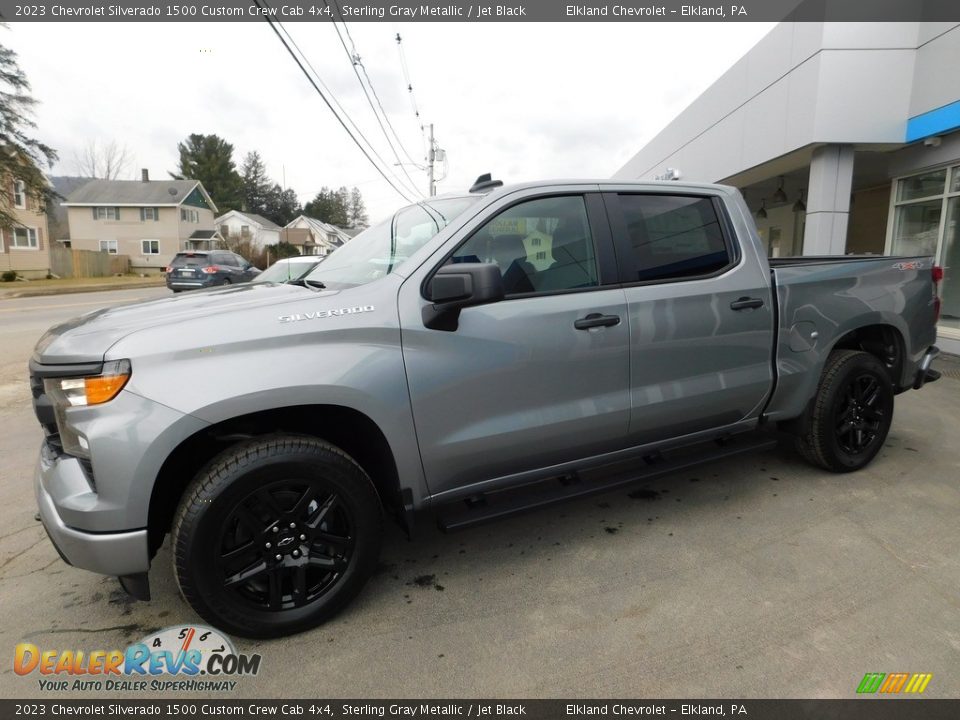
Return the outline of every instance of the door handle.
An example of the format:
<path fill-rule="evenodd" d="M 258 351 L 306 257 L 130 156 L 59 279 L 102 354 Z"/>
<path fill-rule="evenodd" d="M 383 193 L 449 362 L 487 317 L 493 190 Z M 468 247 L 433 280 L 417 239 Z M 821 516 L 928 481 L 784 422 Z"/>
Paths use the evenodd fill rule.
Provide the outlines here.
<path fill-rule="evenodd" d="M 618 316 L 614 315 L 605 315 L 598 313 L 592 313 L 575 321 L 574 327 L 579 330 L 586 330 L 597 327 L 606 327 L 618 325 L 622 319 Z"/>
<path fill-rule="evenodd" d="M 739 311 L 740 310 L 757 308 L 762 307 L 764 303 L 763 299 L 759 298 L 742 297 L 737 300 L 730 303 L 731 309 Z"/>

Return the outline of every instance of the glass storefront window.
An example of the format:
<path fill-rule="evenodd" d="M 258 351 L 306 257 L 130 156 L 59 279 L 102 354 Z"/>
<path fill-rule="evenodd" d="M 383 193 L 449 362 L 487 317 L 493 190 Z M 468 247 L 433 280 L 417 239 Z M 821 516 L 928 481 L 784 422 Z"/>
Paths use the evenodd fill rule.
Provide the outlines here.
<path fill-rule="evenodd" d="M 942 195 L 945 188 L 947 168 L 936 170 L 902 179 L 898 183 L 897 201 L 900 202 Z"/>
<path fill-rule="evenodd" d="M 939 290 L 942 304 L 939 327 L 960 331 L 960 164 L 947 168 L 940 168 L 897 180 L 892 230 L 889 251 L 893 255 L 931 255 L 945 272 Z"/>
<path fill-rule="evenodd" d="M 947 210 L 942 251 L 940 257 L 940 263 L 944 269 L 944 278 L 941 284 L 940 292 L 941 296 L 941 324 L 960 329 L 960 280 L 957 279 L 960 274 L 960 196 L 948 198 Z M 955 176 L 960 175 L 955 167 Z"/>
<path fill-rule="evenodd" d="M 892 255 L 936 255 L 942 204 L 942 199 L 928 201 L 899 206 L 896 211 L 893 239 Z"/>

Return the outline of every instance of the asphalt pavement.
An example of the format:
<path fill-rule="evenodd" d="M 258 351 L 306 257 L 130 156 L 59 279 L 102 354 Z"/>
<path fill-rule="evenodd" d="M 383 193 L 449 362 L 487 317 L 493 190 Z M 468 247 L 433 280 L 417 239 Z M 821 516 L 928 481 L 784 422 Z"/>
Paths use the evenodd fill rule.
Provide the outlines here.
<path fill-rule="evenodd" d="M 867 470 L 835 476 L 813 468 L 786 450 L 733 459 L 622 491 L 562 505 L 447 536 L 424 524 L 412 542 L 395 529 L 389 530 L 379 572 L 354 604 L 321 628 L 291 638 L 258 642 L 235 639 L 239 650 L 264 656 L 259 676 L 243 678 L 235 691 L 209 697 L 715 697 L 852 697 L 865 672 L 933 672 L 925 697 L 960 697 L 960 373 L 954 369 L 937 384 L 898 397 L 893 428 L 882 454 Z M 49 324 L 100 306 L 167 294 L 165 289 L 142 290 L 0 301 L 0 651 L 10 659 L 0 665 L 0 697 L 53 697 L 40 690 L 36 676 L 18 677 L 11 668 L 15 643 L 29 641 L 44 649 L 119 650 L 160 628 L 199 621 L 178 595 L 165 546 L 150 572 L 154 601 L 132 602 L 112 580 L 65 566 L 36 522 L 31 475 L 41 436 L 30 405 L 24 368 L 32 346 Z M 144 697 L 144 693 L 102 691 L 64 696 Z"/>

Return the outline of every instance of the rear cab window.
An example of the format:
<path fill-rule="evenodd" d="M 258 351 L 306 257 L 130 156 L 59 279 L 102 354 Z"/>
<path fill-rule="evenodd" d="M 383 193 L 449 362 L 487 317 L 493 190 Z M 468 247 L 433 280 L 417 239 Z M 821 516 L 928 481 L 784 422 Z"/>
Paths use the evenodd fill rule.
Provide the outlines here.
<path fill-rule="evenodd" d="M 734 263 L 736 254 L 728 238 L 716 199 L 708 196 L 661 194 L 618 193 L 611 217 L 624 265 L 624 278 L 626 282 L 669 281 L 710 277 L 723 271 Z"/>

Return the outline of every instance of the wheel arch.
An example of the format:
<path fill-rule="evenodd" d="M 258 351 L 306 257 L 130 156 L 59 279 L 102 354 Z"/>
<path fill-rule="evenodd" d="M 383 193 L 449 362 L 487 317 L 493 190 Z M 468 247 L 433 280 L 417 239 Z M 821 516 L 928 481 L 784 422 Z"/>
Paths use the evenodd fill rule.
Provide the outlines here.
<path fill-rule="evenodd" d="M 899 328 L 889 322 L 877 322 L 860 326 L 849 330 L 838 338 L 824 355 L 821 365 L 821 372 L 830 353 L 840 349 L 861 350 L 874 356 L 886 367 L 894 385 L 895 391 L 899 391 L 904 381 L 904 374 L 906 363 L 906 345 L 903 333 Z"/>
<path fill-rule="evenodd" d="M 232 445 L 252 437 L 281 433 L 310 435 L 330 442 L 351 456 L 369 475 L 385 508 L 397 516 L 408 532 L 412 531 L 410 492 L 402 490 L 396 457 L 384 432 L 369 416 L 353 408 L 329 404 L 307 404 L 259 410 L 223 419 L 196 432 L 179 443 L 164 460 L 152 489 L 148 512 L 148 535 L 150 554 L 155 554 L 169 530 L 178 505 L 190 481 L 215 457 Z"/>

